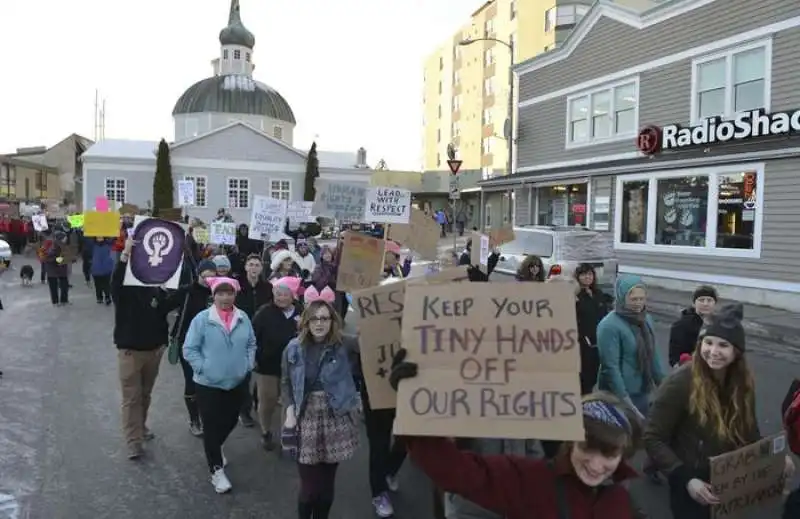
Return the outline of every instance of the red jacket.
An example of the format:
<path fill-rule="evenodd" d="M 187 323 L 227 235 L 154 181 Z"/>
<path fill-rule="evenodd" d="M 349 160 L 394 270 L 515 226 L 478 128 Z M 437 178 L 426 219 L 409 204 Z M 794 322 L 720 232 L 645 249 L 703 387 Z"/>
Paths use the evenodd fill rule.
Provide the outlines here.
<path fill-rule="evenodd" d="M 634 515 L 629 494 L 623 486 L 617 484 L 591 489 L 578 480 L 567 460 L 559 462 L 552 468 L 543 460 L 504 455 L 484 456 L 458 449 L 454 443 L 444 438 L 426 437 L 406 437 L 410 457 L 432 480 L 435 485 L 444 491 L 458 494 L 480 506 L 510 519 L 559 519 L 555 474 L 562 476 L 571 519 L 633 519 Z M 623 461 L 613 476 L 616 483 L 639 475 Z"/>
<path fill-rule="evenodd" d="M 117 252 L 123 252 L 127 238 L 127 230 L 123 228 L 118 236 L 112 245 L 112 251 Z"/>

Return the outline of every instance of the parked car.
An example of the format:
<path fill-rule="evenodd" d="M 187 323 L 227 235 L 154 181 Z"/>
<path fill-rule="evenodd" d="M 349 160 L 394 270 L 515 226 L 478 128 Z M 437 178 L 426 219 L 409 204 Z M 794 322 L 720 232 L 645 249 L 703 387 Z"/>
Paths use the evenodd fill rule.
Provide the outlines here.
<path fill-rule="evenodd" d="M 515 239 L 498 247 L 500 258 L 494 272 L 511 275 L 515 275 L 526 255 L 538 255 L 542 260 L 547 278 L 562 275 L 572 276 L 577 266 L 582 263 L 588 263 L 594 267 L 597 273 L 598 285 L 613 285 L 617 277 L 618 264 L 614 254 L 612 238 L 610 234 L 591 230 L 580 227 L 528 226 L 514 227 Z"/>

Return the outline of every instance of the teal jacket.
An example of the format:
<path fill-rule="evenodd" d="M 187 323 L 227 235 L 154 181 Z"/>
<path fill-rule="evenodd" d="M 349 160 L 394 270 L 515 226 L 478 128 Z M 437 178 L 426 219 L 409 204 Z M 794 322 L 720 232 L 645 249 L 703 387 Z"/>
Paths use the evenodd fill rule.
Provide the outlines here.
<path fill-rule="evenodd" d="M 254 367 L 256 347 L 255 335 L 249 317 L 242 311 L 236 308 L 230 332 L 226 330 L 216 308 L 213 306 L 197 314 L 192 321 L 187 332 L 183 347 L 184 358 L 191 366 L 194 374 L 193 378 L 196 383 L 204 386 L 227 390 L 233 389 L 241 384 Z"/>

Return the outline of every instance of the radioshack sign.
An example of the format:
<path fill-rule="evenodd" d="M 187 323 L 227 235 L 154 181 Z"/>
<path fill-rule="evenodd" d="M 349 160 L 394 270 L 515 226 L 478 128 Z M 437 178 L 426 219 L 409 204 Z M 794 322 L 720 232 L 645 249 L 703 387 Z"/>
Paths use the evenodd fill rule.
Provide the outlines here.
<path fill-rule="evenodd" d="M 789 112 L 766 113 L 762 109 L 739 113 L 733 120 L 723 120 L 717 117 L 707 119 L 699 125 L 692 127 L 683 127 L 676 124 L 662 127 L 648 126 L 641 129 L 637 138 L 637 148 L 646 155 L 652 155 L 662 151 L 675 150 L 696 146 L 702 146 L 750 139 L 755 137 L 789 135 L 800 132 L 800 110 Z"/>

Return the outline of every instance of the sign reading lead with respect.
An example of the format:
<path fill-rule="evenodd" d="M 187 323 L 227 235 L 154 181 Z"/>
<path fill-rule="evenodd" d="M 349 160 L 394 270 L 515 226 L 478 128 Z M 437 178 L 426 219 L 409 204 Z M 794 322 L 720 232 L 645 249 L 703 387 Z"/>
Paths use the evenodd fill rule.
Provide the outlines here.
<path fill-rule="evenodd" d="M 524 439 L 584 440 L 579 377 L 579 346 L 573 294 L 567 284 L 556 283 L 531 285 L 515 283 L 465 283 L 440 285 L 407 285 L 402 320 L 402 344 L 408 351 L 408 360 L 418 364 L 419 376 L 401 381 L 398 391 L 397 410 L 394 433 L 400 435 L 464 436 L 465 430 L 470 437 Z"/>

